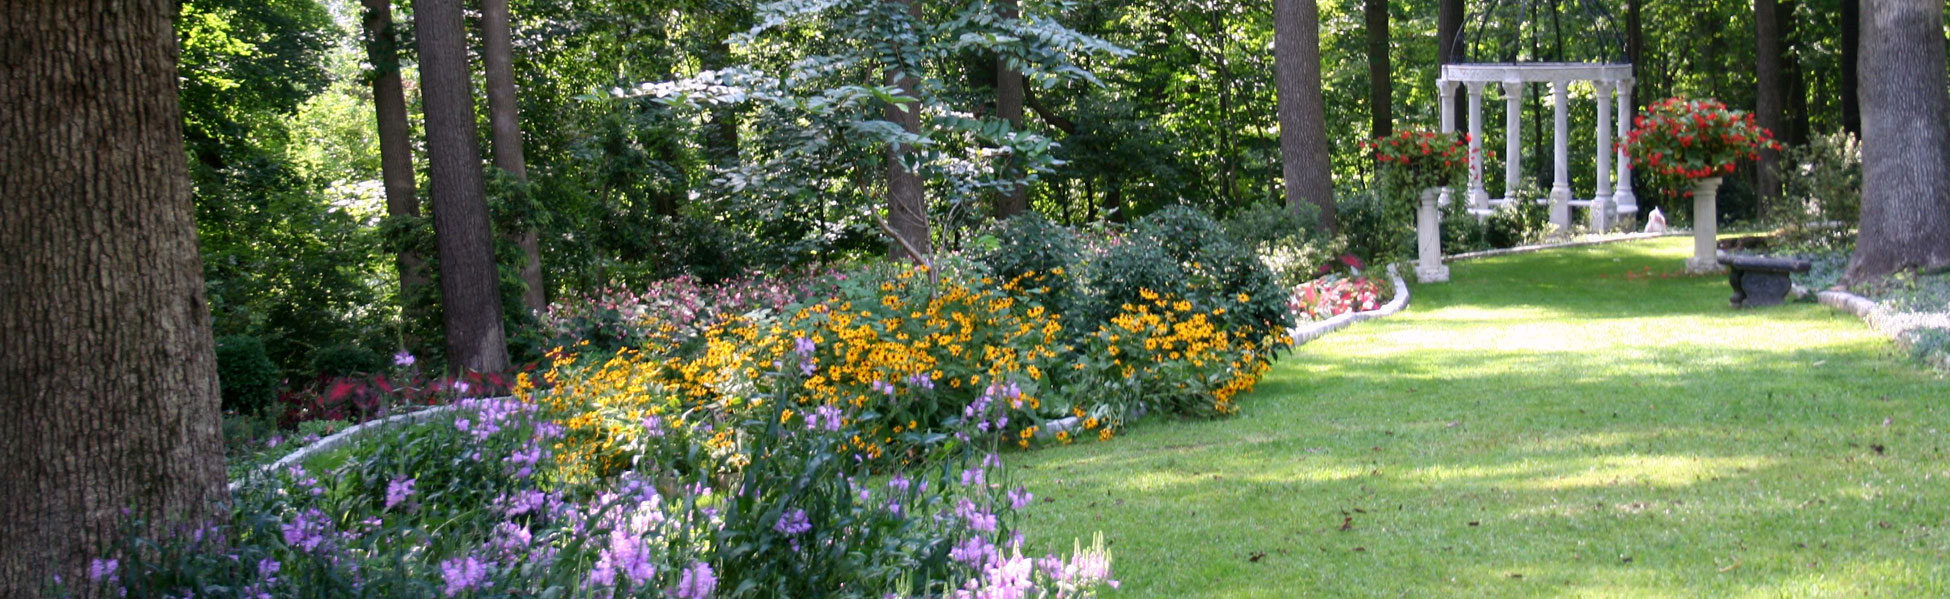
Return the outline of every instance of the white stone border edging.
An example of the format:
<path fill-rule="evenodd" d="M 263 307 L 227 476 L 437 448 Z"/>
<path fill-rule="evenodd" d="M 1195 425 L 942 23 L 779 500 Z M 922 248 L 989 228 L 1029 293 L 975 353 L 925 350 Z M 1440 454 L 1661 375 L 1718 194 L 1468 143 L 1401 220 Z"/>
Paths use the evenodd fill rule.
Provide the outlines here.
<path fill-rule="evenodd" d="M 1293 339 L 1292 346 L 1296 347 L 1360 321 L 1392 315 L 1404 309 L 1410 301 L 1410 290 L 1398 272 L 1396 264 L 1390 264 L 1386 269 L 1396 292 L 1395 297 L 1380 307 L 1373 310 L 1341 314 L 1322 321 L 1297 326 L 1288 332 Z"/>
<path fill-rule="evenodd" d="M 1565 242 L 1522 246 L 1456 254 L 1442 257 L 1445 263 L 1475 259 L 1533 252 L 1544 250 L 1586 246 L 1678 236 L 1691 236 L 1690 232 L 1670 230 L 1658 233 L 1634 233 Z"/>
<path fill-rule="evenodd" d="M 270 463 L 255 469 L 238 480 L 229 481 L 228 490 L 234 493 L 249 479 L 259 474 L 273 472 L 298 464 L 312 456 L 334 450 L 349 444 L 358 436 L 384 428 L 404 424 L 417 424 L 454 410 L 458 404 L 450 403 L 360 423 L 322 438 Z M 489 399 L 508 399 L 508 396 Z"/>
<path fill-rule="evenodd" d="M 1294 327 L 1289 333 L 1293 340 L 1291 347 L 1297 347 L 1357 322 L 1394 315 L 1407 307 L 1410 297 L 1410 290 L 1400 275 L 1396 264 L 1389 264 L 1387 271 L 1396 292 L 1395 297 L 1380 307 L 1372 310 L 1346 313 L 1321 321 Z M 1075 415 L 1043 423 L 1035 436 L 1039 439 L 1051 438 L 1059 432 L 1074 430 L 1080 421 Z M 1142 409 L 1129 414 L 1128 419 L 1135 420 L 1143 416 Z"/>
<path fill-rule="evenodd" d="M 1823 305 L 1855 315 L 1871 328 L 1891 338 L 1901 350 L 1910 351 L 1916 342 L 1915 331 L 1924 328 L 1950 328 L 1950 315 L 1936 314 L 1909 314 L 1891 310 L 1870 299 L 1839 289 L 1816 292 L 1817 301 Z M 1950 357 L 1941 357 L 1929 363 L 1935 368 L 1950 370 Z"/>

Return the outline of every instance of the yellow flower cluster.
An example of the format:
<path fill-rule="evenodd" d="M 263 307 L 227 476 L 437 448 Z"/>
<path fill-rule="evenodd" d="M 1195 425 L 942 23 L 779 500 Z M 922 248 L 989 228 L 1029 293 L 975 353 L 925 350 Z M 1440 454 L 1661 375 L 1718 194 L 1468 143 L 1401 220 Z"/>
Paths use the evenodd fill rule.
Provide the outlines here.
<path fill-rule="evenodd" d="M 1125 380 L 1146 396 L 1141 401 L 1189 413 L 1230 414 L 1239 410 L 1234 399 L 1253 388 L 1270 365 L 1264 343 L 1252 337 L 1250 331 L 1226 331 L 1214 322 L 1224 313 L 1222 307 L 1207 311 L 1196 310 L 1190 301 L 1140 289 L 1140 302 L 1123 304 L 1118 314 L 1097 330 L 1092 340 L 1109 359 L 1110 376 Z"/>

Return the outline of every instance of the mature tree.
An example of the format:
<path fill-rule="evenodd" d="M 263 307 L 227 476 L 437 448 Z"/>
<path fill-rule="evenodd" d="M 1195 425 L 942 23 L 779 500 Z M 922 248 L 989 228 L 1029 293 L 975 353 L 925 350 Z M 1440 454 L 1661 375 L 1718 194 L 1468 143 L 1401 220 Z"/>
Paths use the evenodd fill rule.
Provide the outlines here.
<path fill-rule="evenodd" d="M 997 57 L 996 72 L 996 117 L 1009 121 L 1014 129 L 1021 129 L 1023 123 L 1025 94 L 1023 77 L 1020 71 L 1012 66 L 1007 55 Z M 1028 208 L 1028 189 L 1026 185 L 1017 184 L 1012 186 L 1000 196 L 995 212 L 999 219 L 1026 212 Z M 1004 19 L 1017 19 L 1019 15 L 1018 0 L 1000 0 L 1000 16 Z"/>
<path fill-rule="evenodd" d="M 1315 0 L 1275 0 L 1274 9 L 1276 80 L 1281 156 L 1287 206 L 1297 209 L 1301 202 L 1311 202 L 1318 207 L 1321 227 L 1329 233 L 1338 229 L 1321 83 L 1318 10 Z"/>
<path fill-rule="evenodd" d="M 908 167 L 905 158 L 914 151 L 911 143 L 889 143 L 886 158 L 889 233 L 896 237 L 890 245 L 890 255 L 923 259 L 931 252 L 926 200 L 921 175 Z M 918 74 L 919 56 L 910 48 L 903 51 L 895 41 L 896 47 L 883 66 L 886 85 L 896 88 L 901 96 L 916 97 L 920 85 Z M 885 118 L 911 134 L 919 134 L 921 122 L 920 108 L 917 102 L 890 103 L 885 107 Z M 892 22 L 895 29 L 911 35 L 920 17 L 920 5 L 913 0 L 886 0 L 887 9 L 893 14 Z"/>
<path fill-rule="evenodd" d="M 368 61 L 372 66 L 371 85 L 376 115 L 383 185 L 389 216 L 411 219 L 419 217 L 420 209 L 416 188 L 409 125 L 398 48 L 398 33 L 393 22 L 391 0 L 363 0 L 365 11 L 363 25 Z M 410 297 L 430 282 L 425 271 L 424 258 L 411 248 L 402 248 L 396 259 L 402 298 Z"/>
<path fill-rule="evenodd" d="M 1461 34 L 1464 24 L 1464 3 L 1460 0 L 1438 0 L 1437 49 L 1438 63 L 1444 65 L 1459 62 L 1463 59 L 1464 48 Z M 1465 94 L 1456 94 L 1455 103 L 1450 109 L 1458 113 L 1465 113 L 1467 99 Z"/>
<path fill-rule="evenodd" d="M 1783 121 L 1783 103 L 1784 85 L 1782 69 L 1782 50 L 1777 1 L 1773 0 L 1755 0 L 1753 4 L 1756 57 L 1756 92 L 1755 115 L 1759 125 L 1779 135 L 1784 132 Z M 1761 149 L 1757 171 L 1760 216 L 1764 216 L 1766 208 L 1781 193 L 1778 169 L 1780 152 L 1773 149 Z"/>
<path fill-rule="evenodd" d="M 210 519 L 225 494 L 214 347 L 198 252 L 177 88 L 177 41 L 171 25 L 178 3 L 167 0 L 10 2 L 0 6 L 0 165 L 0 298 L 0 335 L 12 349 L 0 363 L 0 473 L 0 597 L 37 597 L 51 574 L 82 581 L 87 562 L 109 546 L 129 517 L 141 520 L 151 535 Z"/>
<path fill-rule="evenodd" d="M 513 74 L 512 41 L 508 0 L 481 0 L 481 23 L 493 164 L 518 184 L 526 184 L 527 175 Z M 524 284 L 523 303 L 528 310 L 537 311 L 547 307 L 540 252 L 539 236 L 530 219 L 524 219 L 524 226 L 513 235 L 524 259 L 518 273 Z"/>
<path fill-rule="evenodd" d="M 493 237 L 486 199 L 462 13 L 459 0 L 424 0 L 415 6 L 432 200 L 439 261 L 448 364 L 452 370 L 501 371 L 508 367 L 498 275 L 493 254 Z"/>
<path fill-rule="evenodd" d="M 1865 0 L 1861 2 L 1863 27 L 1861 61 L 1872 68 L 1861 69 L 1863 191 L 1858 243 L 1843 280 L 1852 284 L 1870 281 L 1904 269 L 1936 270 L 1950 267 L 1950 90 L 1946 74 L 1943 6 L 1939 3 L 1913 0 Z"/>
<path fill-rule="evenodd" d="M 1371 133 L 1376 139 L 1392 134 L 1392 93 L 1390 61 L 1390 40 L 1388 3 L 1384 0 L 1364 0 L 1364 17 L 1366 26 L 1367 58 L 1370 85 Z"/>
<path fill-rule="evenodd" d="M 1861 9 L 1859 0 L 1840 0 L 1840 87 L 1842 128 L 1860 137 L 1862 133 L 1862 118 L 1859 99 L 1859 58 L 1861 46 L 1860 23 Z"/>

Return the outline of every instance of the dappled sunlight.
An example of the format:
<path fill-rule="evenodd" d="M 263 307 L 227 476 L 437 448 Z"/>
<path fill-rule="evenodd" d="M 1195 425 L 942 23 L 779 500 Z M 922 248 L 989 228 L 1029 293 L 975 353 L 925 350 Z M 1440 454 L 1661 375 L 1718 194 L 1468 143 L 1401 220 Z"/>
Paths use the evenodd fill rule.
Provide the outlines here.
<path fill-rule="evenodd" d="M 1887 342 L 1852 318 L 1807 303 L 1743 312 L 1727 308 L 1725 280 L 1715 276 L 1622 281 L 1599 274 L 1672 267 L 1686 256 L 1683 238 L 1649 242 L 1507 257 L 1457 264 L 1450 284 L 1420 286 L 1407 313 L 1364 323 L 1298 348 L 1271 371 L 1234 419 L 1140 423 L 1111 444 L 1059 448 L 1016 459 L 1031 467 L 1018 473 L 1049 502 L 1037 517 L 1058 543 L 1102 529 L 1117 549 L 1120 567 L 1142 572 L 1126 579 L 1125 597 L 1571 597 L 1641 599 L 1676 597 L 1950 597 L 1950 510 L 1950 394 L 1943 381 L 1895 359 Z"/>

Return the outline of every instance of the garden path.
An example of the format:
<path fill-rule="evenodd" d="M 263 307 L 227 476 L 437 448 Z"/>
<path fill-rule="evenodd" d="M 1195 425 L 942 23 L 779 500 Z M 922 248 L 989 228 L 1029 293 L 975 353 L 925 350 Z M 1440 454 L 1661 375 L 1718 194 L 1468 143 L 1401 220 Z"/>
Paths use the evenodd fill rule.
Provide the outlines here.
<path fill-rule="evenodd" d="M 1110 443 L 1059 447 L 1011 456 L 1012 476 L 1039 494 L 1039 505 L 1028 512 L 1031 551 L 1053 550 L 1101 530 L 1114 551 L 1123 597 L 1950 597 L 1950 384 L 1922 371 L 1851 316 L 1806 303 L 1762 310 L 1731 311 L 1723 277 L 1681 277 L 1688 239 L 1665 239 L 1485 259 L 1454 265 L 1453 283 L 1416 287 L 1409 311 L 1327 336 L 1284 357 L 1235 419 L 1141 424 Z"/>

